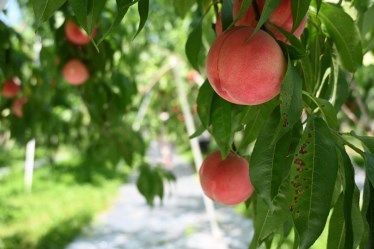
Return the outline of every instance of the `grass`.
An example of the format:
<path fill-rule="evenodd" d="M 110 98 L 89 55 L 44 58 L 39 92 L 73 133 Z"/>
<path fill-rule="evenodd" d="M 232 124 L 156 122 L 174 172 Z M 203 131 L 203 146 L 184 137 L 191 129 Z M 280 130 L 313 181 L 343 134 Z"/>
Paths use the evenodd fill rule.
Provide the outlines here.
<path fill-rule="evenodd" d="M 75 155 L 70 160 L 45 166 L 35 171 L 32 193 L 26 193 L 24 189 L 22 172 L 16 172 L 0 180 L 0 249 L 62 249 L 78 234 L 82 227 L 86 226 L 99 211 L 107 207 L 116 195 L 117 189 L 126 177 L 126 173 L 116 171 L 105 165 L 96 165 L 91 162 L 83 160 Z"/>

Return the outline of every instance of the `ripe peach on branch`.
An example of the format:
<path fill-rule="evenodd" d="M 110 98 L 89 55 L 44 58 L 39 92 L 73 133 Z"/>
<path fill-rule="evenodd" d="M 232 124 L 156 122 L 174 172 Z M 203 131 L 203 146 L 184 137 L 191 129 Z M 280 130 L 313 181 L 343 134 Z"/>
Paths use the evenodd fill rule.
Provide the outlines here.
<path fill-rule="evenodd" d="M 210 198 L 219 203 L 226 205 L 236 205 L 248 199 L 253 194 L 253 187 L 250 181 L 249 174 L 249 162 L 243 158 L 232 153 L 229 154 L 226 159 L 222 160 L 220 152 L 216 151 L 208 156 L 204 161 L 199 171 L 200 181 L 204 193 Z"/>
<path fill-rule="evenodd" d="M 8 98 L 12 98 L 17 96 L 21 89 L 20 84 L 21 82 L 19 78 L 18 77 L 14 77 L 12 78 L 7 80 L 3 83 L 2 94 L 4 97 Z"/>
<path fill-rule="evenodd" d="M 206 64 L 207 74 L 209 81 L 216 93 L 226 100 L 232 103 L 246 105 L 255 105 L 267 102 L 279 94 L 281 84 L 283 80 L 286 69 L 286 61 L 280 47 L 274 39 L 264 31 L 260 30 L 249 40 L 255 28 L 242 26 L 231 29 L 219 36 L 213 44 L 209 51 Z"/>
<path fill-rule="evenodd" d="M 89 73 L 88 69 L 84 63 L 77 59 L 72 59 L 69 61 L 64 65 L 62 73 L 65 80 L 68 83 L 72 85 L 80 85 L 87 81 L 89 77 Z"/>
<path fill-rule="evenodd" d="M 90 38 L 88 34 L 75 23 L 73 21 L 69 20 L 68 19 L 65 25 L 65 34 L 68 41 L 76 45 L 85 45 L 89 43 L 90 42 Z M 96 28 L 95 26 L 92 32 L 92 37 L 95 37 L 96 33 Z"/>
<path fill-rule="evenodd" d="M 282 0 L 270 16 L 267 23 L 265 23 L 266 28 L 273 33 L 276 38 L 280 41 L 287 42 L 287 38 L 274 26 L 276 26 L 290 33 L 291 33 L 293 26 L 293 18 L 292 13 L 291 0 Z M 239 26 L 241 25 L 254 27 L 257 25 L 256 12 L 252 4 L 242 18 L 241 18 L 235 23 Z M 298 39 L 303 32 L 307 21 L 306 15 L 293 33 Z M 233 6 L 233 15 L 234 19 L 238 16 L 240 8 L 242 4 L 242 0 L 235 0 Z M 256 5 L 257 5 L 259 13 L 257 14 L 261 14 L 265 4 L 266 0 L 253 0 Z"/>

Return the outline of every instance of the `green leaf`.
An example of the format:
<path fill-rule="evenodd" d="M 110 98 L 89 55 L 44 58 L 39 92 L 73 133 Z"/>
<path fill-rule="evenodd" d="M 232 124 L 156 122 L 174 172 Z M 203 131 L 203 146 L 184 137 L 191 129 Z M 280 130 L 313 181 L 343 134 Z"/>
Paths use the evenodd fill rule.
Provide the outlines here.
<path fill-rule="evenodd" d="M 364 158 L 365 162 L 366 170 L 367 177 L 371 183 L 372 184 L 374 185 L 374 138 L 372 137 L 362 136 L 358 136 L 351 132 L 351 134 L 362 142 L 364 149 Z"/>
<path fill-rule="evenodd" d="M 43 22 L 48 20 L 54 13 L 57 10 L 67 1 L 65 0 L 32 0 L 33 8 L 37 25 L 38 27 Z"/>
<path fill-rule="evenodd" d="M 232 17 L 233 9 L 233 4 L 232 0 L 222 0 L 222 26 L 223 30 L 225 30 L 232 24 L 233 20 L 233 15 Z"/>
<path fill-rule="evenodd" d="M 364 198 L 363 202 L 364 202 L 363 206 L 367 205 L 364 209 L 364 207 L 362 208 L 364 213 L 366 217 L 365 216 L 368 226 L 368 240 L 365 248 L 373 248 L 374 242 L 374 189 L 373 185 L 370 181 L 366 181 L 365 187 L 366 195 L 366 197 L 364 192 Z"/>
<path fill-rule="evenodd" d="M 290 196 L 289 183 L 289 179 L 285 179 L 280 186 L 277 194 L 273 200 L 270 207 L 267 212 L 262 226 L 260 230 L 259 240 L 259 244 L 274 233 L 279 227 L 283 226 L 285 222 L 292 218 L 291 217 L 288 207 Z"/>
<path fill-rule="evenodd" d="M 141 194 L 146 198 L 147 204 L 153 206 L 155 197 L 159 197 L 161 201 L 162 201 L 164 194 L 164 188 L 161 174 L 158 172 L 158 168 L 151 168 L 151 166 L 147 164 L 143 164 L 140 168 L 140 173 L 136 183 L 138 189 Z"/>
<path fill-rule="evenodd" d="M 239 20 L 246 14 L 247 10 L 251 7 L 253 0 L 243 0 L 239 11 L 237 16 L 235 20 L 232 20 L 235 22 Z"/>
<path fill-rule="evenodd" d="M 331 134 L 329 129 L 323 120 L 319 118 L 310 118 L 299 144 L 294 157 L 290 172 L 291 194 L 292 196 L 290 210 L 291 210 L 295 226 L 300 239 L 300 249 L 305 249 L 310 247 L 320 235 L 324 228 L 328 216 L 338 170 L 334 139 Z"/>
<path fill-rule="evenodd" d="M 333 5 L 332 4 L 322 3 L 319 15 L 322 21 L 326 28 L 326 30 L 333 40 L 336 46 L 339 55 L 341 60 L 342 66 L 350 72 L 354 72 L 362 63 L 363 55 L 361 41 L 359 32 L 354 22 L 350 16 L 341 8 Z"/>
<path fill-rule="evenodd" d="M 256 139 L 261 129 L 268 118 L 278 103 L 277 98 L 262 104 L 248 107 L 246 115 L 243 121 L 246 125 L 243 133 L 243 138 L 239 146 L 239 150 L 243 149 Z"/>
<path fill-rule="evenodd" d="M 265 1 L 264 7 L 261 13 L 261 15 L 256 27 L 253 33 L 251 34 L 253 35 L 260 29 L 269 18 L 271 15 L 281 2 L 281 0 L 274 0 L 270 1 Z"/>
<path fill-rule="evenodd" d="M 212 134 L 220 150 L 223 160 L 229 154 L 233 137 L 232 136 L 231 110 L 231 104 L 223 99 L 216 94 L 213 99 L 212 106 L 211 114 Z"/>
<path fill-rule="evenodd" d="M 108 0 L 95 0 L 91 2 L 92 6 L 92 7 L 88 15 L 88 20 L 87 31 L 89 35 L 92 35 L 92 32 L 95 26 L 99 20 L 101 12 L 102 12 L 104 8 L 107 1 Z"/>
<path fill-rule="evenodd" d="M 249 247 L 249 249 L 257 249 L 259 245 L 258 245 L 260 233 L 262 227 L 269 211 L 269 208 L 265 202 L 260 198 L 256 198 L 255 206 L 256 214 L 254 218 L 254 229 L 255 233 L 253 238 Z"/>
<path fill-rule="evenodd" d="M 144 27 L 146 22 L 148 18 L 149 8 L 149 0 L 139 0 L 138 3 L 138 12 L 140 17 L 140 21 L 137 32 L 136 33 L 134 37 L 135 38 L 143 28 Z"/>
<path fill-rule="evenodd" d="M 329 222 L 329 228 L 328 235 L 327 248 L 342 249 L 349 248 L 353 248 L 351 247 L 345 247 L 344 240 L 345 242 L 345 229 L 346 229 L 345 225 L 343 201 L 343 195 L 340 195 L 340 196 L 335 206 Z"/>
<path fill-rule="evenodd" d="M 352 206 L 359 205 L 359 202 L 355 203 L 354 194 L 355 187 L 354 171 L 353 166 L 348 155 L 342 146 L 338 144 L 337 154 L 338 152 L 338 160 L 343 177 L 343 205 L 344 231 L 345 229 L 343 244 L 345 248 L 357 248 L 353 246 L 354 242 L 354 238 L 352 216 Z"/>
<path fill-rule="evenodd" d="M 281 125 L 279 127 L 279 131 L 278 136 L 274 137 L 274 139 L 281 137 L 285 133 L 291 129 L 296 122 L 300 121 L 301 114 L 303 106 L 302 103 L 302 80 L 295 69 L 290 60 L 288 60 L 288 66 L 286 74 L 281 87 L 280 96 Z"/>
<path fill-rule="evenodd" d="M 269 205 L 277 194 L 281 183 L 288 173 L 289 169 L 289 160 L 286 160 L 291 142 L 292 138 L 291 134 L 287 133 L 274 143 L 270 144 L 269 141 L 272 141 L 276 133 L 280 118 L 279 109 L 275 109 L 269 120 L 265 124 L 258 137 L 253 150 L 250 160 L 250 173 L 251 181 L 257 194 Z"/>
<path fill-rule="evenodd" d="M 81 1 L 73 0 L 69 0 L 69 3 L 73 10 L 75 14 L 75 16 L 79 25 L 85 29 L 87 32 L 87 20 L 88 12 L 89 0 L 79 0 Z"/>
<path fill-rule="evenodd" d="M 337 112 L 338 111 L 339 111 L 344 103 L 346 102 L 349 96 L 350 92 L 347 80 L 342 70 L 340 70 L 338 76 L 337 84 L 336 95 L 334 106 Z"/>
<path fill-rule="evenodd" d="M 202 125 L 200 125 L 193 134 L 189 136 L 189 139 L 191 139 L 195 138 L 199 136 L 206 130 L 204 126 Z"/>
<path fill-rule="evenodd" d="M 185 48 L 186 54 L 189 61 L 193 67 L 194 68 L 199 71 L 199 54 L 203 45 L 202 42 L 202 29 L 201 22 L 199 22 L 192 31 L 189 35 L 186 43 Z"/>
<path fill-rule="evenodd" d="M 195 2 L 194 0 L 174 0 L 173 3 L 174 8 L 175 12 L 179 17 L 184 18 L 188 13 L 191 9 Z"/>
<path fill-rule="evenodd" d="M 374 154 L 374 137 L 364 136 L 359 136 L 357 135 L 353 132 L 351 132 L 352 135 L 361 141 L 366 148 L 367 152 L 370 153 Z"/>
<path fill-rule="evenodd" d="M 315 98 L 316 101 L 320 110 L 322 113 L 325 120 L 329 126 L 330 127 L 337 130 L 339 127 L 339 123 L 337 119 L 337 114 L 335 109 L 332 104 L 328 101 L 324 99 L 319 98 Z"/>
<path fill-rule="evenodd" d="M 311 0 L 304 0 L 302 1 L 291 1 L 292 14 L 293 20 L 293 25 L 292 32 L 294 32 L 299 26 L 301 22 L 307 13 Z"/>
<path fill-rule="evenodd" d="M 360 208 L 360 193 L 359 189 L 355 186 L 352 202 L 352 210 L 351 214 L 352 216 L 351 220 L 352 220 L 353 240 L 353 247 L 351 248 L 357 248 L 362 241 L 363 241 L 365 233 L 365 225 L 363 217 Z"/>
<path fill-rule="evenodd" d="M 203 126 L 207 129 L 209 128 L 211 122 L 210 115 L 212 106 L 212 102 L 215 95 L 215 93 L 207 79 L 201 87 L 200 87 L 197 99 L 197 112 L 201 121 Z"/>
<path fill-rule="evenodd" d="M 99 44 L 104 40 L 106 36 L 112 32 L 112 30 L 113 30 L 119 26 L 122 20 L 128 11 L 129 7 L 136 3 L 137 3 L 137 1 L 129 0 L 116 0 L 117 6 L 117 12 L 115 16 L 115 19 L 109 28 L 105 33 L 100 39 L 98 43 Z"/>

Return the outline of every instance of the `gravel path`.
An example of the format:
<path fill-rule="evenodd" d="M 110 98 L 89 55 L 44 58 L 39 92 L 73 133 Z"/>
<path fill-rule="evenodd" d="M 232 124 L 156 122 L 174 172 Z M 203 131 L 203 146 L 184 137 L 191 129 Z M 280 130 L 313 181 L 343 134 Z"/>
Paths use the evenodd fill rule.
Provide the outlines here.
<path fill-rule="evenodd" d="M 244 218 L 234 212 L 232 208 L 221 206 L 216 206 L 216 211 L 218 222 L 223 235 L 220 239 L 210 234 L 210 228 L 200 192 L 200 187 L 197 179 L 192 173 L 189 166 L 181 160 L 173 160 L 175 166 L 173 170 L 178 178 L 176 183 L 166 187 L 166 196 L 162 205 L 157 204 L 154 208 L 147 206 L 145 200 L 138 192 L 134 184 L 127 184 L 121 187 L 118 198 L 110 209 L 98 217 L 92 226 L 86 228 L 78 238 L 66 248 L 71 249 L 194 249 L 247 249 L 250 239 L 253 235 L 253 226 L 252 221 Z"/>

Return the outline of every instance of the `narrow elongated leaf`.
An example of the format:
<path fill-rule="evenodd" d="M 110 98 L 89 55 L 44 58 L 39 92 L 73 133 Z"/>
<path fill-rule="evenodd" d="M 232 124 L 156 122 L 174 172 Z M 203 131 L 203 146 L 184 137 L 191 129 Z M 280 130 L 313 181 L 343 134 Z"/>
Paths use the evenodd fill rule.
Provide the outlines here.
<path fill-rule="evenodd" d="M 345 13 L 343 9 L 331 4 L 322 3 L 319 15 L 322 21 L 325 26 L 327 31 L 333 40 L 335 44 L 343 66 L 346 69 L 351 72 L 354 72 L 362 63 L 363 55 L 362 48 L 359 31 L 351 17 L 346 13 Z"/>
<path fill-rule="evenodd" d="M 138 1 L 128 0 L 116 0 L 117 6 L 117 12 L 115 18 L 115 19 L 109 28 L 105 33 L 100 39 L 98 43 L 99 44 L 101 43 L 110 32 L 112 32 L 113 29 L 117 28 L 120 24 L 122 20 L 128 11 L 129 7 L 137 2 Z"/>
<path fill-rule="evenodd" d="M 252 35 L 258 31 L 264 24 L 269 18 L 270 16 L 281 2 L 281 0 L 274 0 L 270 1 L 265 1 L 264 7 L 261 13 L 261 15 L 256 27 L 255 30 Z"/>
<path fill-rule="evenodd" d="M 352 213 L 351 211 L 352 216 L 352 220 L 353 240 L 353 247 L 351 248 L 357 248 L 363 240 L 364 239 L 365 231 L 365 225 L 363 217 L 360 208 L 360 193 L 359 189 L 355 186 L 352 202 Z"/>
<path fill-rule="evenodd" d="M 346 228 L 345 225 L 346 225 L 344 217 L 343 195 L 340 195 L 333 212 L 329 222 L 329 228 L 328 235 L 327 248 L 343 249 L 346 248 L 344 243 L 345 239 L 345 232 Z"/>
<path fill-rule="evenodd" d="M 289 183 L 289 179 L 285 179 L 282 183 L 277 194 L 273 200 L 271 206 L 266 215 L 262 226 L 260 230 L 259 240 L 259 244 L 274 233 L 279 227 L 283 226 L 285 222 L 291 218 L 291 214 L 288 209 L 289 200 L 290 198 Z"/>
<path fill-rule="evenodd" d="M 309 248 L 321 234 L 324 228 L 328 216 L 337 174 L 337 161 L 334 141 L 329 129 L 324 121 L 319 118 L 310 118 L 296 151 L 292 166 L 290 172 L 291 194 L 291 203 L 290 207 L 297 232 L 300 238 L 300 248 L 303 249 Z"/>
<path fill-rule="evenodd" d="M 337 112 L 338 111 L 339 111 L 344 103 L 345 103 L 349 96 L 349 88 L 348 83 L 346 79 L 345 75 L 342 70 L 340 70 L 338 76 L 337 84 L 336 95 L 334 106 Z"/>
<path fill-rule="evenodd" d="M 239 150 L 244 148 L 247 146 L 256 139 L 261 129 L 268 118 L 278 103 L 278 99 L 273 99 L 273 100 L 260 105 L 250 106 L 249 105 L 248 110 L 246 116 L 245 116 L 243 121 L 246 125 L 243 134 L 243 138 L 239 147 Z"/>
<path fill-rule="evenodd" d="M 38 26 L 43 22 L 48 20 L 54 13 L 57 10 L 67 1 L 65 0 L 32 0 L 33 8 L 37 25 Z"/>
<path fill-rule="evenodd" d="M 102 12 L 105 6 L 107 0 L 95 0 L 91 2 L 92 6 L 88 16 L 88 26 L 87 24 L 88 29 L 87 30 L 90 35 L 92 35 L 92 32 L 99 19 L 100 15 Z"/>
<path fill-rule="evenodd" d="M 189 139 L 192 139 L 197 137 L 203 134 L 204 131 L 206 130 L 204 126 L 202 125 L 200 125 L 196 130 L 194 133 L 189 136 Z"/>
<path fill-rule="evenodd" d="M 296 122 L 300 121 L 300 118 L 303 106 L 302 105 L 302 80 L 299 76 L 296 70 L 292 64 L 290 60 L 289 60 L 286 74 L 281 87 L 280 98 L 281 123 L 279 130 L 278 135 L 273 138 L 276 139 L 280 137 L 290 130 Z M 275 139 L 271 142 L 274 143 Z"/>
<path fill-rule="evenodd" d="M 198 64 L 199 58 L 199 54 L 203 45 L 202 42 L 202 27 L 200 21 L 195 27 L 191 33 L 189 34 L 185 47 L 187 57 L 192 66 L 197 70 L 199 70 L 199 62 Z"/>
<path fill-rule="evenodd" d="M 339 126 L 339 123 L 337 119 L 337 114 L 335 109 L 332 104 L 328 101 L 324 99 L 319 98 L 315 98 L 316 102 L 317 102 L 321 112 L 322 112 L 324 118 L 329 126 L 330 127 L 337 130 Z"/>
<path fill-rule="evenodd" d="M 144 27 L 146 22 L 148 18 L 149 8 L 149 0 L 139 0 L 138 3 L 138 11 L 140 19 L 140 23 L 139 24 L 138 29 L 134 37 L 135 38 L 143 28 Z"/>
<path fill-rule="evenodd" d="M 254 0 L 243 0 L 238 14 L 235 20 L 232 20 L 235 22 L 241 19 L 245 14 L 252 4 L 252 1 Z"/>
<path fill-rule="evenodd" d="M 200 88 L 199 91 L 197 99 L 197 112 L 201 121 L 203 126 L 207 129 L 209 128 L 210 122 L 210 117 L 211 109 L 213 98 L 215 95 L 215 93 L 207 79 Z"/>
<path fill-rule="evenodd" d="M 364 202 L 367 202 L 368 204 L 366 214 L 366 220 L 368 224 L 369 228 L 368 235 L 368 241 L 366 247 L 367 248 L 373 248 L 374 246 L 374 187 L 372 183 L 370 182 L 367 183 L 368 197 L 370 198 L 365 199 L 364 197 Z"/>
<path fill-rule="evenodd" d="M 269 210 L 269 208 L 265 202 L 260 198 L 256 198 L 255 207 L 256 211 L 256 215 L 254 219 L 254 229 L 255 233 L 251 243 L 249 247 L 249 249 L 256 249 L 260 246 L 258 244 L 259 240 L 260 232 L 264 222 L 267 216 L 267 214 Z"/>
<path fill-rule="evenodd" d="M 221 152 L 222 158 L 226 158 L 229 153 L 231 147 L 232 139 L 232 134 L 231 111 L 231 104 L 223 99 L 216 94 L 213 99 L 211 113 L 212 134 Z"/>
<path fill-rule="evenodd" d="M 73 0 L 69 0 L 69 3 L 73 10 L 75 14 L 76 19 L 79 25 L 85 29 L 87 32 L 87 20 L 88 12 L 89 0 L 79 0 L 81 1 Z"/>
<path fill-rule="evenodd" d="M 339 150 L 340 156 L 338 153 L 339 165 L 343 166 L 344 178 L 343 188 L 344 198 L 344 209 L 345 231 L 345 238 L 344 242 L 345 248 L 354 248 L 353 245 L 354 244 L 352 218 L 352 206 L 359 205 L 359 202 L 355 203 L 354 194 L 355 185 L 354 172 L 353 166 L 348 155 L 345 151 L 343 147 L 340 147 Z"/>
<path fill-rule="evenodd" d="M 222 0 L 222 24 L 223 30 L 225 30 L 230 26 L 233 21 L 233 15 L 232 17 L 233 10 L 232 12 L 233 7 L 233 3 L 232 0 Z"/>
<path fill-rule="evenodd" d="M 367 176 L 373 186 L 374 184 L 374 138 L 372 137 L 362 136 L 358 136 L 352 132 L 351 134 L 360 140 L 361 140 L 362 143 L 364 148 L 364 157 L 366 169 Z"/>
<path fill-rule="evenodd" d="M 161 201 L 162 201 L 164 194 L 164 188 L 161 174 L 159 173 L 157 168 L 152 168 L 148 165 L 145 164 L 140 167 L 140 174 L 137 180 L 137 187 L 139 191 L 145 198 L 147 202 L 147 204 L 153 206 L 155 197 L 159 197 Z"/>
<path fill-rule="evenodd" d="M 374 137 L 364 136 L 359 136 L 357 135 L 353 132 L 351 132 L 351 134 L 360 140 L 361 140 L 361 141 L 366 147 L 368 152 L 372 153 L 373 155 L 374 153 Z"/>
<path fill-rule="evenodd" d="M 292 13 L 293 21 L 293 25 L 292 32 L 294 32 L 299 26 L 304 17 L 307 13 L 311 0 L 304 0 L 302 1 L 291 1 Z"/>
<path fill-rule="evenodd" d="M 275 143 L 269 144 L 269 141 L 272 141 L 279 123 L 280 114 L 279 113 L 279 109 L 276 109 L 265 124 L 258 137 L 250 159 L 250 173 L 251 181 L 258 195 L 269 205 L 271 204 L 272 200 L 278 192 L 278 190 L 289 169 L 286 158 L 288 154 L 292 138 L 292 137 L 288 132 Z"/>

